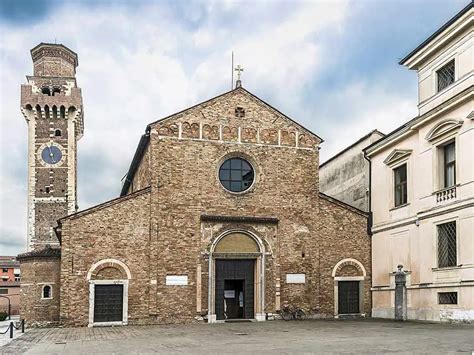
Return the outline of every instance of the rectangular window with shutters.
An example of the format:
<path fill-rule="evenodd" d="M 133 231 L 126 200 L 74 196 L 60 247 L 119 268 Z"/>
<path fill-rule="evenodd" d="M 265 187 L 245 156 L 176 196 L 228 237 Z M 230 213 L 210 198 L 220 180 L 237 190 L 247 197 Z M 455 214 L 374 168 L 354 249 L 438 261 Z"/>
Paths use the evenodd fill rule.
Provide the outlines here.
<path fill-rule="evenodd" d="M 437 71 L 436 70 L 437 78 L 437 90 L 438 92 L 444 89 L 454 83 L 455 79 L 455 63 L 454 59 L 453 59 Z"/>
<path fill-rule="evenodd" d="M 455 171 L 456 167 L 455 150 L 455 141 L 450 143 L 443 146 L 443 168 L 444 186 L 445 188 L 453 186 L 456 184 L 456 178 Z"/>
<path fill-rule="evenodd" d="M 441 224 L 437 226 L 438 248 L 438 267 L 442 268 L 447 267 L 452 267 L 457 265 L 457 256 L 456 233 L 456 221 L 447 223 Z"/>
<path fill-rule="evenodd" d="M 458 303 L 457 296 L 457 292 L 441 292 L 443 293 L 438 293 L 438 304 L 456 304 Z"/>
<path fill-rule="evenodd" d="M 404 164 L 392 170 L 394 171 L 394 203 L 395 207 L 403 205 L 407 203 L 407 166 L 408 165 Z"/>

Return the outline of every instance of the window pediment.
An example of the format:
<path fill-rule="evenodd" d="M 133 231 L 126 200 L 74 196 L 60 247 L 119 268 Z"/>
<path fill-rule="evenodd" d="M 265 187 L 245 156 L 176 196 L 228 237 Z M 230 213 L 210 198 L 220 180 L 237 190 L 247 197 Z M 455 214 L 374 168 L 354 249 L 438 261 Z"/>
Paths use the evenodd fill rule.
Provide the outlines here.
<path fill-rule="evenodd" d="M 394 149 L 387 157 L 384 161 L 384 165 L 385 164 L 389 166 L 393 165 L 398 162 L 407 157 L 412 153 L 412 150 L 411 150 Z"/>
<path fill-rule="evenodd" d="M 432 141 L 448 133 L 453 132 L 457 130 L 462 126 L 463 122 L 462 120 L 449 119 L 440 122 L 433 127 L 428 133 L 425 138 L 426 140 L 431 141 Z"/>

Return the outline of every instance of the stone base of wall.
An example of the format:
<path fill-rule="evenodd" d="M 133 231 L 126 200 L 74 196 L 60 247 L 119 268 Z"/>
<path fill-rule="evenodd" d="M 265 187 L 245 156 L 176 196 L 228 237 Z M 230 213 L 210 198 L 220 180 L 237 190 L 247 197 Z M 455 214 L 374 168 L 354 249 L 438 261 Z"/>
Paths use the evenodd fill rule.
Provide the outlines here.
<path fill-rule="evenodd" d="M 393 319 L 394 319 L 394 308 L 372 308 L 372 317 L 374 318 Z"/>
<path fill-rule="evenodd" d="M 409 320 L 454 323 L 474 323 L 474 310 L 458 309 L 432 309 L 428 308 L 420 309 L 415 309 L 407 308 L 407 319 Z M 394 319 L 394 308 L 374 308 L 371 315 L 375 318 Z"/>

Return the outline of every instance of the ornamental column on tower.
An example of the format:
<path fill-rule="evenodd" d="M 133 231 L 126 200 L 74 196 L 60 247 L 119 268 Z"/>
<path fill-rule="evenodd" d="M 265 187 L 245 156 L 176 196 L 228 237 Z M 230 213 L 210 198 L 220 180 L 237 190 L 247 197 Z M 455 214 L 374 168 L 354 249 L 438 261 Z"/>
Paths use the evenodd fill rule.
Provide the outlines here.
<path fill-rule="evenodd" d="M 28 190 L 27 223 L 27 251 L 41 249 L 49 245 L 53 246 L 60 244 L 54 231 L 58 219 L 77 211 L 77 141 L 83 136 L 83 109 L 81 89 L 77 87 L 75 75 L 78 64 L 78 55 L 62 44 L 41 43 L 31 50 L 33 65 L 33 76 L 26 76 L 28 82 L 21 86 L 21 110 L 28 126 Z"/>

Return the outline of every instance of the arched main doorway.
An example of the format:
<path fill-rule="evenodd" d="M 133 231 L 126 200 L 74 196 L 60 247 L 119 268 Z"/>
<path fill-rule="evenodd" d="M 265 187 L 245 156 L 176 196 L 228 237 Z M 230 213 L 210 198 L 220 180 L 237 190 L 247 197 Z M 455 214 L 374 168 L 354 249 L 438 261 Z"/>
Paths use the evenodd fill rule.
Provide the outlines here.
<path fill-rule="evenodd" d="M 208 319 L 209 323 L 234 319 L 247 319 L 264 320 L 264 260 L 265 256 L 263 243 L 257 236 L 250 232 L 241 230 L 232 230 L 221 234 L 211 245 L 209 263 L 209 292 L 208 296 L 209 308 Z"/>

